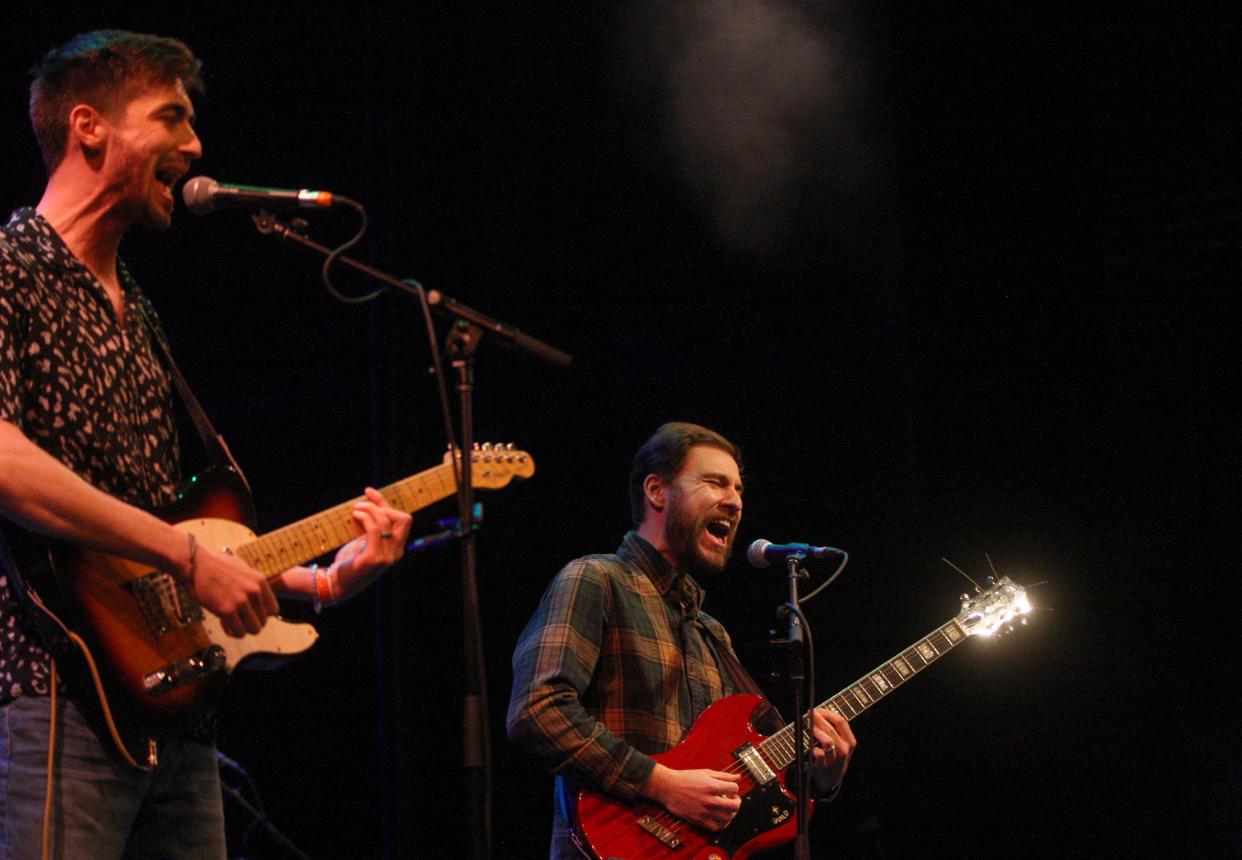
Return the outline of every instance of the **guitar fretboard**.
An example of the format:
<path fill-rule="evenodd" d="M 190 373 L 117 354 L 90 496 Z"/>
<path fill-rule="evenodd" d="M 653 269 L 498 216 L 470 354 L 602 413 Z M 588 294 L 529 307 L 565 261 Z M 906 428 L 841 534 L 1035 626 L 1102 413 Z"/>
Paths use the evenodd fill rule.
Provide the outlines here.
<path fill-rule="evenodd" d="M 354 502 L 366 500 L 360 496 L 317 514 L 268 533 L 233 549 L 240 558 L 270 578 L 296 565 L 302 564 L 342 546 L 363 533 L 352 513 Z M 452 464 L 445 463 L 379 489 L 390 505 L 405 512 L 413 512 L 456 493 L 457 483 Z"/>
<path fill-rule="evenodd" d="M 817 707 L 831 709 L 851 720 L 863 712 L 966 639 L 965 632 L 955 618 Z M 759 745 L 759 750 L 772 768 L 780 772 L 794 761 L 795 724 L 789 724 Z M 803 729 L 807 749 L 816 743 L 809 730 Z"/>

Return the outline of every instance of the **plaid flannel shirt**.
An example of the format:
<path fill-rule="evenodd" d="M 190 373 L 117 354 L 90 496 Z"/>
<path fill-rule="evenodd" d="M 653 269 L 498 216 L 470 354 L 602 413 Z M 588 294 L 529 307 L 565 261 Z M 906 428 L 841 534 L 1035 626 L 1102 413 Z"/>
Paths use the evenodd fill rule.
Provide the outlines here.
<path fill-rule="evenodd" d="M 690 576 L 673 568 L 656 549 L 631 530 L 615 555 L 592 555 L 572 561 L 553 580 L 519 640 L 513 658 L 514 680 L 507 721 L 510 739 L 555 772 L 569 771 L 576 779 L 627 800 L 638 796 L 655 766 L 649 755 L 669 750 L 680 741 L 701 712 L 713 701 L 737 691 L 726 672 L 722 673 L 702 631 L 706 627 L 724 647 L 732 648 L 721 624 L 700 610 L 704 593 Z"/>

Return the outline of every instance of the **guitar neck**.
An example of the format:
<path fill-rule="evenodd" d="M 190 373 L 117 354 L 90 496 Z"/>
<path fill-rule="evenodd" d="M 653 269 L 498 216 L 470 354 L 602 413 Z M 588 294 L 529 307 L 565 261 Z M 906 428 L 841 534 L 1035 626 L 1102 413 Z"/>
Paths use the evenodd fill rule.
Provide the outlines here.
<path fill-rule="evenodd" d="M 965 640 L 968 635 L 955 618 L 818 706 L 828 708 L 849 719 L 853 719 Z M 782 770 L 794 761 L 795 724 L 789 724 L 759 745 L 764 756 L 776 770 Z M 807 749 L 816 743 L 809 731 L 803 731 Z"/>
<path fill-rule="evenodd" d="M 365 500 L 361 496 L 266 534 L 233 549 L 236 555 L 271 579 L 291 567 L 302 564 L 340 547 L 362 534 L 363 530 L 352 515 L 354 503 Z M 454 494 L 458 487 L 452 463 L 444 463 L 380 489 L 381 493 L 391 506 L 408 513 L 412 513 Z"/>

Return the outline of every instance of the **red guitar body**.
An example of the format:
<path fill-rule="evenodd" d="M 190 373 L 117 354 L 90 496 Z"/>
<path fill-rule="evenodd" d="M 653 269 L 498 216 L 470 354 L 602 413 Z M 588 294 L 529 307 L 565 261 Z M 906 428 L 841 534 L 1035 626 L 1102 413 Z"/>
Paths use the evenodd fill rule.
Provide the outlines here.
<path fill-rule="evenodd" d="M 677 818 L 658 805 L 643 801 L 627 803 L 587 789 L 579 793 L 576 816 L 579 847 L 598 860 L 742 860 L 759 851 L 790 841 L 796 836 L 796 802 L 786 788 L 784 771 L 777 772 L 776 778 L 760 786 L 740 763 L 736 752 L 749 744 L 756 747 L 765 739 L 752 725 L 752 716 L 763 699 L 757 695 L 739 694 L 716 701 L 701 714 L 684 740 L 670 751 L 652 756 L 658 762 L 673 769 L 710 769 L 736 772 L 740 770 L 743 776 L 740 786 L 742 806 L 734 820 L 725 830 L 712 833 Z"/>

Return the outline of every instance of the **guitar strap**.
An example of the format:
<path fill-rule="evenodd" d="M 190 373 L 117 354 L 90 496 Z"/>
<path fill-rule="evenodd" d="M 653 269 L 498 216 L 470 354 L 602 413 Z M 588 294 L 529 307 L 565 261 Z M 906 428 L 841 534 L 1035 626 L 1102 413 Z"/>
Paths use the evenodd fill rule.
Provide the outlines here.
<path fill-rule="evenodd" d="M 51 550 L 26 547 L 26 541 L 17 540 L 22 549 L 20 563 L 12 543 L 19 535 L 10 536 L 0 524 L 0 568 L 9 579 L 11 590 L 35 625 L 43 646 L 54 656 L 62 658 L 77 653 L 77 649 L 66 635 L 63 625 L 49 617 L 29 577 L 23 575 L 23 567 L 37 575 L 38 580 L 50 586 L 55 579 L 42 573 L 51 569 L 51 561 L 43 556 Z M 156 313 L 148 298 L 140 289 L 136 291 L 138 303 L 148 329 L 161 354 L 164 363 L 188 411 L 210 459 L 217 465 L 235 472 L 249 492 L 249 484 L 243 472 L 231 454 L 222 436 L 217 432 L 174 361 L 171 350 Z"/>
<path fill-rule="evenodd" d="M 176 387 L 201 439 L 210 459 L 218 466 L 235 471 L 249 494 L 250 487 L 244 473 L 233 457 L 224 439 L 216 430 L 175 362 L 170 345 L 159 321 L 158 315 L 147 297 L 141 290 L 137 290 L 138 303 L 149 331 L 160 350 L 164 364 Z"/>
<path fill-rule="evenodd" d="M 712 631 L 709 626 L 700 621 L 697 625 L 701 631 L 703 640 L 713 655 L 717 664 L 729 677 L 736 692 L 750 693 L 763 697 L 763 702 L 752 717 L 754 726 L 765 734 L 770 734 L 781 727 L 784 722 L 776 708 L 768 700 L 766 695 L 740 663 L 727 643 L 721 641 Z"/>

